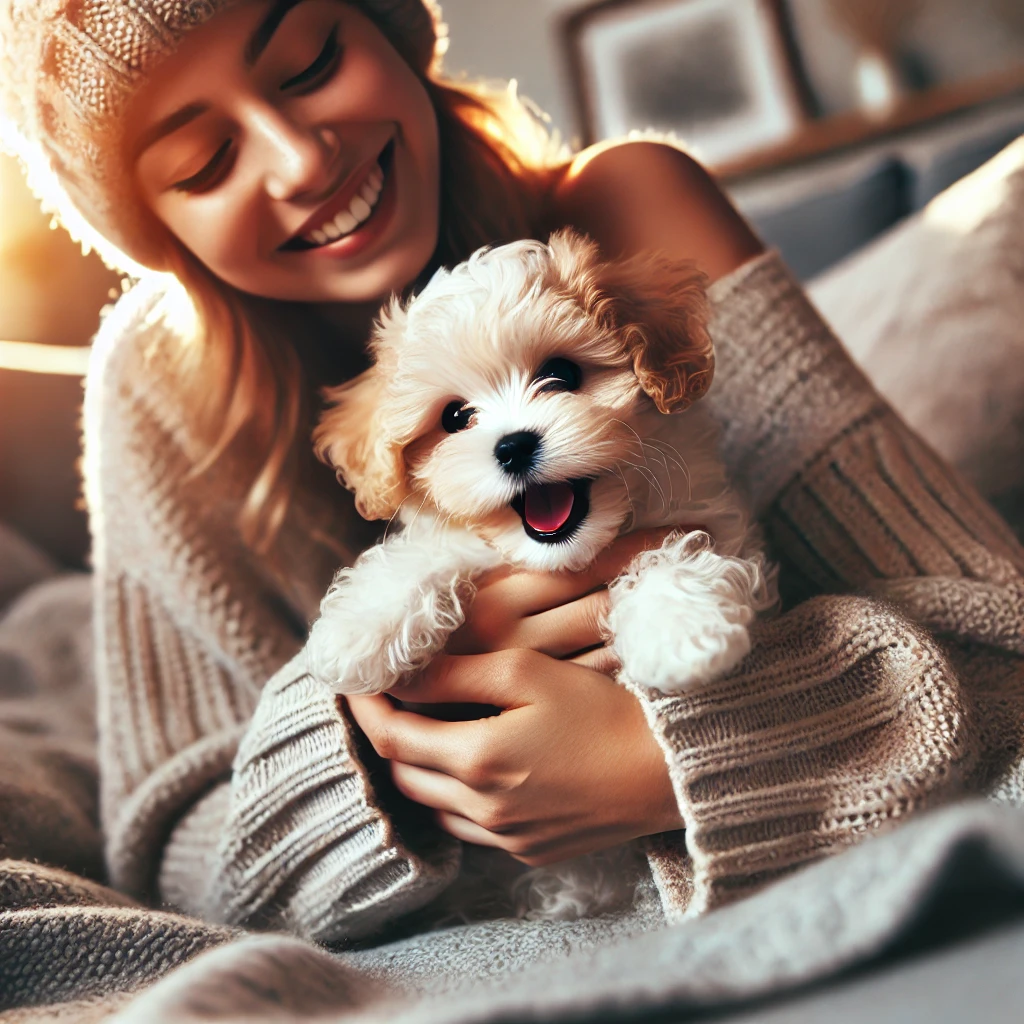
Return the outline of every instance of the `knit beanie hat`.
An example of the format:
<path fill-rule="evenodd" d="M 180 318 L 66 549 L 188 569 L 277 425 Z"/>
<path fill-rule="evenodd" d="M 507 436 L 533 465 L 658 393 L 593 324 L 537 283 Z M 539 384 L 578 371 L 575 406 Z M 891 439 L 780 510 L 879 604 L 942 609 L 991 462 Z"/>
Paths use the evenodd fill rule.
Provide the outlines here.
<path fill-rule="evenodd" d="M 95 249 L 110 266 L 135 274 L 142 266 L 162 270 L 153 240 L 152 219 L 142 210 L 124 160 L 124 110 L 137 87 L 173 52 L 187 32 L 242 0 L 0 0 L 0 141 L 24 161 L 31 186 L 43 203 L 86 248 Z M 374 22 L 413 69 L 423 75 L 439 70 L 447 39 L 435 0 L 348 0 Z"/>

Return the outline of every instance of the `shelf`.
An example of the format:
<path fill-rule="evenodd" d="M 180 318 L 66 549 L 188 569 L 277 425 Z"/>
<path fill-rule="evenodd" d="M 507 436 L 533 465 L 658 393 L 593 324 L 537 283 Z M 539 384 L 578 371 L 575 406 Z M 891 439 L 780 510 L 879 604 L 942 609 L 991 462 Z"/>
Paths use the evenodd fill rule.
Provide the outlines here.
<path fill-rule="evenodd" d="M 730 182 L 771 170 L 779 169 L 882 139 L 944 117 L 1024 92 L 1024 66 L 969 81 L 946 85 L 910 95 L 884 116 L 872 117 L 859 111 L 809 121 L 786 141 L 757 151 L 742 158 L 711 166 L 716 176 Z"/>

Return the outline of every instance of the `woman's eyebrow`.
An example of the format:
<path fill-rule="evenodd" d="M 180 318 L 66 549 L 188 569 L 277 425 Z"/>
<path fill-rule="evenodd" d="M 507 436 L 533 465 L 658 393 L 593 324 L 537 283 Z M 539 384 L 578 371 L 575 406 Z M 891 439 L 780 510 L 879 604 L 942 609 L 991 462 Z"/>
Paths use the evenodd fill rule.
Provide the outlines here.
<path fill-rule="evenodd" d="M 290 11 L 305 0 L 274 0 L 269 10 L 254 31 L 246 45 L 244 53 L 244 59 L 247 67 L 252 67 L 266 49 L 280 25 Z"/>
<path fill-rule="evenodd" d="M 133 149 L 133 155 L 136 160 L 146 150 L 166 136 L 178 130 L 208 111 L 209 105 L 202 103 L 194 103 L 183 107 L 157 123 L 142 133 Z"/>
<path fill-rule="evenodd" d="M 269 45 L 274 35 L 289 12 L 305 0 L 274 0 L 270 8 L 251 35 L 245 47 L 244 58 L 246 66 L 252 67 Z M 159 122 L 143 133 L 134 148 L 135 159 L 157 142 L 199 117 L 209 109 L 208 104 L 194 103 L 182 108 Z"/>

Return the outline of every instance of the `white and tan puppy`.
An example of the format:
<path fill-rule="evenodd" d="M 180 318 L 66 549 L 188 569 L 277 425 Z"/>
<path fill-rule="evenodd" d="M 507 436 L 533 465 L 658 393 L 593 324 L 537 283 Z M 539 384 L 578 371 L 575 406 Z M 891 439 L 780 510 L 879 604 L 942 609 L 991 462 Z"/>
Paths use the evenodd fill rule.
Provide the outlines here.
<path fill-rule="evenodd" d="M 463 619 L 476 576 L 499 563 L 549 570 L 580 570 L 619 534 L 643 527 L 686 524 L 657 549 L 638 556 L 625 574 L 611 583 L 608 632 L 625 680 L 669 693 L 706 686 L 734 667 L 749 650 L 748 628 L 757 612 L 773 604 L 773 582 L 745 507 L 730 486 L 717 451 L 716 425 L 698 401 L 712 384 L 713 364 L 704 278 L 692 265 L 659 258 L 604 262 L 590 240 L 562 231 L 545 244 L 526 240 L 479 252 L 451 271 L 441 269 L 408 305 L 394 301 L 383 314 L 372 341 L 373 367 L 333 392 L 315 438 L 319 455 L 335 467 L 367 519 L 398 519 L 401 526 L 338 575 L 324 600 L 308 648 L 312 672 L 339 693 L 377 693 L 395 688 L 434 658 Z"/>

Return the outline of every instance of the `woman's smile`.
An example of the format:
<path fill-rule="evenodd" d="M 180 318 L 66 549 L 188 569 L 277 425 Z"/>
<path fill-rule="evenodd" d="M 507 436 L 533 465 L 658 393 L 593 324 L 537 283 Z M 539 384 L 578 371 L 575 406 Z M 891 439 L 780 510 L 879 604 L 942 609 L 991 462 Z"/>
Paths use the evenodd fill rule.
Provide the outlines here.
<path fill-rule="evenodd" d="M 439 136 L 435 112 L 424 84 L 362 11 L 338 0 L 301 0 L 282 4 L 252 3 L 235 5 L 189 37 L 163 65 L 158 85 L 137 93 L 129 121 L 139 190 L 158 220 L 219 279 L 245 293 L 324 307 L 374 303 L 414 282 L 428 264 L 438 242 L 440 206 Z"/>
<path fill-rule="evenodd" d="M 325 203 L 279 251 L 287 253 L 306 254 L 313 258 L 346 258 L 363 251 L 382 235 L 390 223 L 395 209 L 397 189 L 394 170 L 394 138 L 368 166 L 364 164 L 342 184 L 332 198 Z"/>

